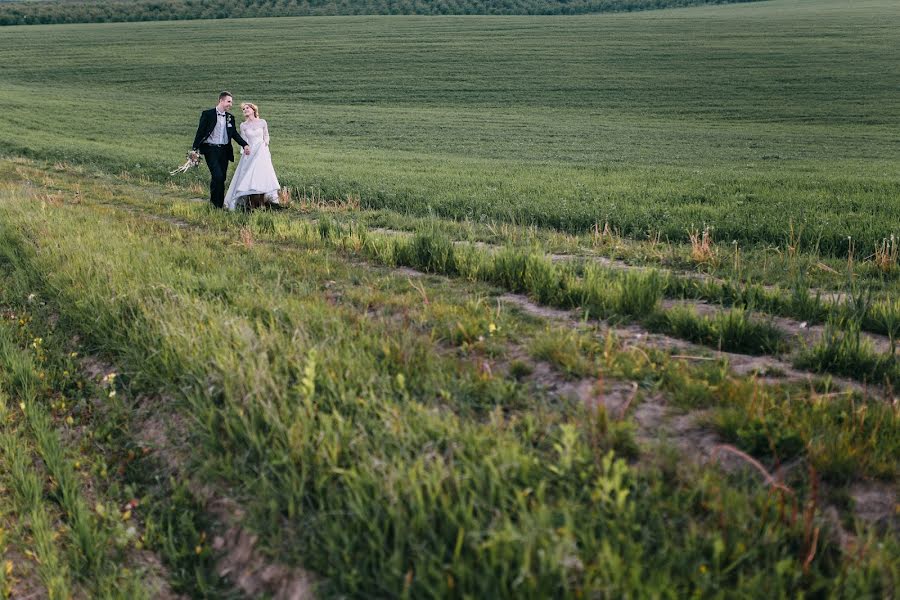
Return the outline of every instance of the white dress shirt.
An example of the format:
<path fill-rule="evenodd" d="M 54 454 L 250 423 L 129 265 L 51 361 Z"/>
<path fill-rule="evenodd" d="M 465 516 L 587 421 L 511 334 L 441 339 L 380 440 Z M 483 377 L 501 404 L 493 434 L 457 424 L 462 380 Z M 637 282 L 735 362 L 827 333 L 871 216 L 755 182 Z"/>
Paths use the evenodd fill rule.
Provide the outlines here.
<path fill-rule="evenodd" d="M 225 113 L 219 113 L 217 110 L 217 122 L 215 127 L 205 141 L 206 143 L 223 145 L 228 142 L 227 132 L 226 117 Z"/>

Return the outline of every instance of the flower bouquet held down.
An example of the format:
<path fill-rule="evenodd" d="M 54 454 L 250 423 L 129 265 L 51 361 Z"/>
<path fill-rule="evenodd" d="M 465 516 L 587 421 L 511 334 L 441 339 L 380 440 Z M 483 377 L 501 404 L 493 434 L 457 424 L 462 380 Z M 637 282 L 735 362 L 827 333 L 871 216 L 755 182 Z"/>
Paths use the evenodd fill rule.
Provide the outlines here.
<path fill-rule="evenodd" d="M 184 173 L 200 164 L 200 153 L 196 150 L 190 150 L 187 154 L 187 161 L 181 166 L 170 172 L 170 175 L 175 175 L 180 173 Z"/>

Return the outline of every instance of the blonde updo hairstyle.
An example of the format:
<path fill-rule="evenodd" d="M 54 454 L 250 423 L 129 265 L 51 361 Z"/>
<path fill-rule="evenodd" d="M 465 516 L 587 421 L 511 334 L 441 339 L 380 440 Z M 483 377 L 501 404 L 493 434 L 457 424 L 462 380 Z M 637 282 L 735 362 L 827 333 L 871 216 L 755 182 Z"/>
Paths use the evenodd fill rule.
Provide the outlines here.
<path fill-rule="evenodd" d="M 248 107 L 252 109 L 253 113 L 256 118 L 259 118 L 259 112 L 258 108 L 255 104 L 247 102 L 243 103 L 241 103 L 240 106 L 242 111 L 246 108 Z"/>

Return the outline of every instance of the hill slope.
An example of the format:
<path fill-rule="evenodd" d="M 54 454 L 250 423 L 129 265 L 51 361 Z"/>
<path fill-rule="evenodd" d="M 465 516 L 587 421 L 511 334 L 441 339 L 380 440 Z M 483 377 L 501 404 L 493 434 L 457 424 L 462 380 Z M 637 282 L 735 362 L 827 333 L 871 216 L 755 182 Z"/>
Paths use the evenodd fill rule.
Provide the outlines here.
<path fill-rule="evenodd" d="M 364 207 L 463 220 L 517 222 L 582 234 L 605 222 L 627 236 L 645 238 L 648 231 L 686 242 L 688 229 L 710 225 L 717 239 L 762 248 L 783 244 L 792 223 L 807 248 L 835 258 L 849 254 L 848 236 L 869 255 L 882 239 L 898 234 L 900 98 L 896 95 L 900 42 L 894 31 L 900 12 L 897 2 L 874 0 L 852 5 L 837 0 L 817 2 L 784 1 L 578 17 L 308 17 L 152 23 L 81 24 L 5 28 L 0 36 L 0 99 L 10 126 L 4 132 L 4 152 L 101 166 L 165 181 L 191 142 L 198 116 L 224 87 L 239 101 L 255 101 L 270 124 L 275 165 L 282 185 L 331 199 L 358 197 Z"/>

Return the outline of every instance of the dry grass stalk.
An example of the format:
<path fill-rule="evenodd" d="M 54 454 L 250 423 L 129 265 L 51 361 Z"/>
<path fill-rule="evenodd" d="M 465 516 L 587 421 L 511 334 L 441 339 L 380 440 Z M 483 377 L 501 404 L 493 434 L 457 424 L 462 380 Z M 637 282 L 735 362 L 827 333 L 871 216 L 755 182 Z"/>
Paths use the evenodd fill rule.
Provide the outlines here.
<path fill-rule="evenodd" d="M 611 228 L 607 220 L 601 230 L 599 222 L 595 222 L 591 230 L 592 240 L 592 246 L 599 246 L 619 236 L 617 231 Z"/>
<path fill-rule="evenodd" d="M 789 237 L 787 243 L 787 253 L 789 259 L 795 259 L 799 251 L 802 237 L 802 230 L 795 230 L 792 219 L 789 224 Z"/>
<path fill-rule="evenodd" d="M 254 240 L 252 232 L 248 227 L 242 227 L 240 230 L 240 240 L 242 245 L 247 248 L 251 248 L 254 244 Z"/>
<path fill-rule="evenodd" d="M 692 355 L 676 354 L 678 355 L 671 355 L 670 358 L 675 359 L 691 360 L 706 361 L 715 361 L 721 359 L 718 357 L 696 356 Z"/>
<path fill-rule="evenodd" d="M 619 412 L 618 420 L 624 420 L 626 417 L 629 409 L 631 405 L 637 396 L 639 391 L 638 385 L 635 381 L 631 383 L 632 388 L 632 392 L 628 399 L 622 406 Z"/>
<path fill-rule="evenodd" d="M 319 190 L 315 188 L 310 188 L 308 191 L 304 190 L 298 194 L 298 203 L 299 209 L 303 212 L 307 212 L 320 210 L 324 204 L 323 199 Z"/>
<path fill-rule="evenodd" d="M 43 203 L 55 206 L 61 205 L 64 202 L 61 196 L 57 194 L 40 194 L 36 197 Z"/>
<path fill-rule="evenodd" d="M 299 207 L 301 211 L 306 212 L 310 211 L 327 212 L 354 212 L 359 210 L 361 206 L 361 196 L 353 194 L 347 194 L 344 198 L 330 200 L 321 195 L 320 191 L 313 188 L 310 193 L 302 195 L 299 200 Z"/>
<path fill-rule="evenodd" d="M 807 502 L 806 509 L 804 512 L 804 534 L 805 544 L 808 549 L 803 565 L 803 573 L 807 573 L 816 553 L 819 538 L 820 530 L 819 526 L 814 526 L 814 520 L 818 504 L 818 479 L 814 468 L 811 464 L 809 467 L 809 478 L 811 482 L 810 498 Z"/>
<path fill-rule="evenodd" d="M 893 234 L 888 238 L 883 239 L 881 243 L 876 245 L 873 262 L 879 270 L 886 273 L 891 272 L 897 268 L 900 261 L 900 245 Z"/>
<path fill-rule="evenodd" d="M 354 211 L 358 211 L 361 206 L 361 196 L 352 194 L 347 194 L 344 202 L 344 206 L 346 210 Z"/>
<path fill-rule="evenodd" d="M 290 206 L 292 199 L 292 194 L 290 188 L 283 188 L 278 191 L 278 195 L 279 203 L 284 206 Z"/>
<path fill-rule="evenodd" d="M 717 255 L 712 238 L 710 226 L 705 226 L 702 232 L 695 230 L 689 232 L 689 237 L 691 245 L 691 257 L 694 262 L 701 264 L 709 263 L 714 261 Z"/>
<path fill-rule="evenodd" d="M 728 444 L 722 444 L 715 447 L 713 454 L 714 458 L 721 450 L 732 454 L 740 458 L 756 469 L 763 477 L 767 485 L 785 492 L 790 495 L 794 495 L 793 491 L 782 483 L 778 481 L 755 459 L 744 452 L 733 446 Z"/>
<path fill-rule="evenodd" d="M 852 276 L 854 271 L 854 255 L 855 247 L 853 243 L 852 236 L 848 236 L 848 250 L 847 269 L 848 273 Z"/>
<path fill-rule="evenodd" d="M 817 525 L 814 530 L 809 546 L 809 550 L 803 564 L 803 571 L 806 575 L 809 571 L 810 566 L 816 554 L 820 531 L 820 529 Z"/>
<path fill-rule="evenodd" d="M 822 262 L 818 262 L 816 265 L 817 268 L 823 271 L 833 274 L 839 274 L 839 272 L 826 264 Z"/>
<path fill-rule="evenodd" d="M 408 281 L 411 287 L 417 291 L 422 296 L 423 304 L 427 306 L 430 304 L 429 299 L 423 284 L 414 282 L 411 278 L 407 278 Z"/>

